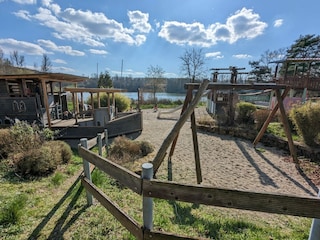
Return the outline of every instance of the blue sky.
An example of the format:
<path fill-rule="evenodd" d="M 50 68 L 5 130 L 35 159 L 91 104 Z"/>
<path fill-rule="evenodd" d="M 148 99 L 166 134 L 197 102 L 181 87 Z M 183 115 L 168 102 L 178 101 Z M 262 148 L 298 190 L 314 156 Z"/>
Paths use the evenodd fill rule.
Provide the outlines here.
<path fill-rule="evenodd" d="M 245 67 L 249 71 L 248 61 L 257 60 L 267 50 L 277 50 L 281 48 L 288 47 L 301 35 L 312 34 L 320 35 L 318 15 L 320 4 L 318 0 L 291 1 L 261 0 L 104 0 L 71 0 L 67 1 L 41 0 L 0 0 L 0 47 L 7 58 L 15 50 L 25 57 L 25 67 L 33 68 L 35 64 L 40 67 L 43 54 L 47 54 L 52 63 L 52 71 L 88 76 L 108 70 L 111 76 L 121 75 L 121 66 L 123 61 L 122 76 L 145 77 L 149 65 L 160 66 L 165 72 L 165 77 L 182 77 L 180 56 L 188 49 L 195 48 L 202 48 L 205 55 L 207 77 L 211 76 L 209 68 L 234 66 Z"/>

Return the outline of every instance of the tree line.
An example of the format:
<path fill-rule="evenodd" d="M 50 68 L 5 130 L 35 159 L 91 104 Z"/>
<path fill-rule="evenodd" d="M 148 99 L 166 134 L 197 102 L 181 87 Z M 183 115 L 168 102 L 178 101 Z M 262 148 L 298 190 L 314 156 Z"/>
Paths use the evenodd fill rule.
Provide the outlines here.
<path fill-rule="evenodd" d="M 25 63 L 25 57 L 22 55 L 17 51 L 16 50 L 10 53 L 8 58 L 4 57 L 4 53 L 2 49 L 0 47 L 0 73 L 3 74 L 14 74 L 29 73 L 33 73 L 37 71 L 38 67 L 37 68 L 37 63 L 34 63 L 34 69 L 35 70 L 26 68 Z M 41 72 L 51 72 L 52 68 L 52 64 L 50 59 L 46 54 L 42 54 L 42 61 L 39 70 Z"/>

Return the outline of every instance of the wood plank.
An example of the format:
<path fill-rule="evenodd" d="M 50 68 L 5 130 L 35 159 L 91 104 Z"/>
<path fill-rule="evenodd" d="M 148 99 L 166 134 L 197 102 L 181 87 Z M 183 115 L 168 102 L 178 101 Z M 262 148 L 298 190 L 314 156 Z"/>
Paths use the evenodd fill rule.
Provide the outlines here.
<path fill-rule="evenodd" d="M 142 190 L 141 188 L 142 180 L 140 176 L 113 162 L 100 156 L 97 154 L 90 151 L 80 146 L 79 146 L 78 150 L 80 156 L 89 162 L 93 164 L 98 168 L 113 178 L 119 181 L 119 182 L 133 191 L 139 194 L 141 194 Z"/>
<path fill-rule="evenodd" d="M 89 182 L 86 178 L 81 178 L 82 184 L 85 188 L 87 190 L 109 211 L 124 227 L 138 239 L 143 239 L 143 234 L 142 227 L 132 218 L 123 211 L 121 210 L 119 206 L 110 199 L 101 191 L 93 184 Z"/>
<path fill-rule="evenodd" d="M 301 197 L 286 195 L 252 192 L 211 187 L 207 187 L 195 185 L 188 185 L 164 182 L 156 180 L 143 180 L 143 195 L 150 197 L 157 198 L 209 205 L 230 208 L 263 212 L 270 213 L 290 215 L 313 218 L 320 218 L 320 199 L 316 197 Z"/>

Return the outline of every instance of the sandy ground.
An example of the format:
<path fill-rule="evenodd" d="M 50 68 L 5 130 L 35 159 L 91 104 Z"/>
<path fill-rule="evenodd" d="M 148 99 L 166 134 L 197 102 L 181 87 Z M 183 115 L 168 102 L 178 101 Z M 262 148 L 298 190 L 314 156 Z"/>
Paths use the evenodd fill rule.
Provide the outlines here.
<path fill-rule="evenodd" d="M 287 152 L 284 152 L 275 148 L 267 147 L 259 143 L 256 150 L 251 142 L 246 140 L 225 135 L 219 135 L 212 133 L 198 132 L 198 136 L 201 166 L 203 180 L 202 185 L 242 190 L 247 190 L 260 192 L 276 193 L 303 196 L 316 196 L 318 191 L 316 186 L 309 181 L 299 173 L 292 162 L 287 161 L 290 157 Z M 173 167 L 173 181 L 184 183 L 196 184 L 196 175 L 192 136 L 190 121 L 187 121 L 180 132 L 177 144 L 172 159 Z M 157 118 L 158 113 L 151 110 L 143 110 L 143 131 L 137 140 L 146 140 L 152 143 L 156 147 L 155 154 L 178 120 L 181 110 L 168 114 L 161 114 L 161 118 Z M 156 174 L 160 178 L 167 178 L 167 156 Z M 195 110 L 196 119 L 202 118 L 207 116 L 205 108 L 200 107 Z M 169 111 L 160 109 L 161 112 Z"/>

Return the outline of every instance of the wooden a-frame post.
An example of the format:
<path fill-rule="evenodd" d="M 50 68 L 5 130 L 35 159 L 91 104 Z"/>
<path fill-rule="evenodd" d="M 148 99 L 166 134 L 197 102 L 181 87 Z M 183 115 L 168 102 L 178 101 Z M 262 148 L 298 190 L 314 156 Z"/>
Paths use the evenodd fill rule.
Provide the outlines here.
<path fill-rule="evenodd" d="M 203 93 L 206 89 L 209 83 L 209 80 L 204 80 L 201 84 L 199 88 L 197 93 L 189 105 L 181 115 L 179 119 L 176 123 L 171 131 L 163 142 L 159 150 L 152 163 L 153 163 L 154 169 L 154 174 L 157 174 L 156 173 L 164 159 L 166 154 L 166 152 L 170 144 L 176 139 L 178 135 L 180 130 L 183 126 L 192 113 L 194 113 L 194 110 L 201 98 Z M 188 88 L 188 95 L 191 90 L 191 94 L 192 92 L 192 88 Z M 186 96 L 185 105 L 187 101 L 191 101 Z M 173 153 L 174 148 L 170 151 Z M 197 174 L 197 176 L 200 175 L 201 177 L 201 174 Z"/>

